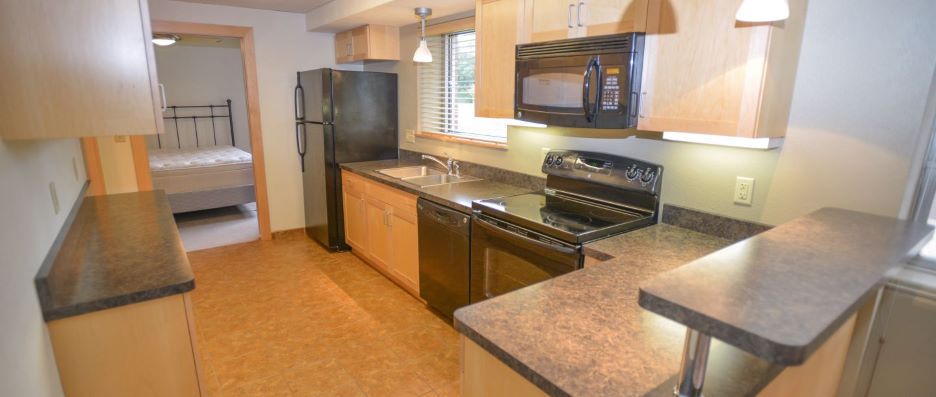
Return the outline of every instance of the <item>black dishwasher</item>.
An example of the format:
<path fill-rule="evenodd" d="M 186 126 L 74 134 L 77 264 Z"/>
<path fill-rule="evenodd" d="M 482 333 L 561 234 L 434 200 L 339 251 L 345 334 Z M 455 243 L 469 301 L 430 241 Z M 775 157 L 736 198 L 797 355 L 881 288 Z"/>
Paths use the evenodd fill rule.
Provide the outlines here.
<path fill-rule="evenodd" d="M 420 296 L 425 299 L 430 307 L 451 319 L 456 308 L 469 305 L 470 253 L 470 216 L 424 199 L 420 198 L 418 202 L 419 275 Z"/>

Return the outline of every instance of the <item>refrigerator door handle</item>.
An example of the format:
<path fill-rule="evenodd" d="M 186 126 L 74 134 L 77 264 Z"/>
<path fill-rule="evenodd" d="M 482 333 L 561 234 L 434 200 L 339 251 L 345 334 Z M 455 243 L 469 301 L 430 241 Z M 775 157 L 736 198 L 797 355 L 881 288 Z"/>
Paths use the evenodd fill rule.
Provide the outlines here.
<path fill-rule="evenodd" d="M 295 116 L 296 120 L 300 120 L 304 119 L 304 90 L 302 86 L 298 82 L 294 90 L 294 104 Z M 298 72 L 297 77 L 298 79 Z"/>
<path fill-rule="evenodd" d="M 304 158 L 306 154 L 306 142 L 305 125 L 301 121 L 296 124 L 296 136 L 297 150 L 300 157 L 301 170 L 304 174 L 305 168 Z"/>

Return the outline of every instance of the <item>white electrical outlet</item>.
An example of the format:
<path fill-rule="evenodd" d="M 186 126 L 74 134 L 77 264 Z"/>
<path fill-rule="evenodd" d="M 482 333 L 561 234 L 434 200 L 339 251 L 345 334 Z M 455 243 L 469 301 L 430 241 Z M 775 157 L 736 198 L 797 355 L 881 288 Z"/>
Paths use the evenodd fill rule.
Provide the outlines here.
<path fill-rule="evenodd" d="M 405 138 L 406 142 L 411 143 L 415 143 L 416 139 L 416 137 L 415 130 L 411 129 L 406 129 L 405 132 Z"/>
<path fill-rule="evenodd" d="M 54 214 L 58 214 L 60 210 L 59 200 L 54 182 L 50 182 L 49 187 L 51 197 L 53 206 Z"/>
<path fill-rule="evenodd" d="M 749 177 L 737 177 L 734 192 L 734 203 L 748 205 L 752 205 L 753 192 L 755 180 Z"/>

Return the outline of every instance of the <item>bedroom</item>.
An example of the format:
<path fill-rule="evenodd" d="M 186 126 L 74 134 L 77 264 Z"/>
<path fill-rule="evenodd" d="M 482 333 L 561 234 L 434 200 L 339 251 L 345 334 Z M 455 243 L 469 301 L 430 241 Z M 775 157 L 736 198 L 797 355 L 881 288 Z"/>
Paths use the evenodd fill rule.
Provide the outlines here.
<path fill-rule="evenodd" d="M 240 39 L 233 37 L 216 37 L 185 34 L 159 34 L 165 40 L 154 46 L 156 65 L 160 78 L 161 95 L 166 99 L 163 117 L 166 133 L 145 138 L 154 188 L 166 190 L 186 249 L 192 251 L 259 239 L 250 137 L 247 118 Z"/>

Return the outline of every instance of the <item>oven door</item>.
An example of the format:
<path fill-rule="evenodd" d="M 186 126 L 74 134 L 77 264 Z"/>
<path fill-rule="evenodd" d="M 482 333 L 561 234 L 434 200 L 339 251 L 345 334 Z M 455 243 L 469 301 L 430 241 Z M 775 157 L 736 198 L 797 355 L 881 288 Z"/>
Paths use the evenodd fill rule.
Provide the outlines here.
<path fill-rule="evenodd" d="M 583 257 L 579 246 L 558 241 L 534 232 L 516 227 L 480 214 L 474 214 L 472 222 L 471 256 L 470 302 L 474 303 L 522 288 L 572 271 L 581 267 Z"/>
<path fill-rule="evenodd" d="M 590 55 L 520 59 L 516 60 L 515 115 L 517 119 L 556 126 L 591 128 L 595 125 L 595 114 L 598 108 L 600 73 L 599 57 Z"/>

